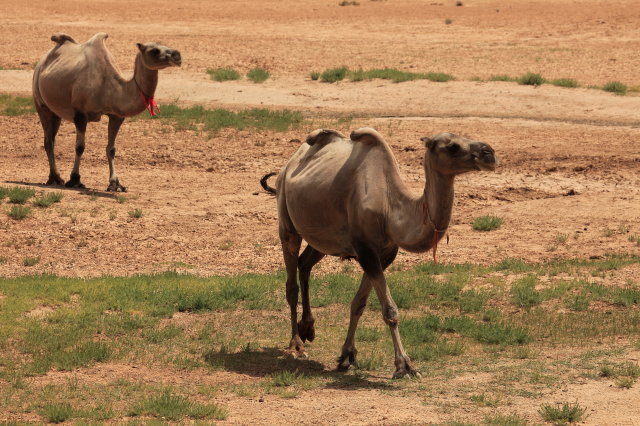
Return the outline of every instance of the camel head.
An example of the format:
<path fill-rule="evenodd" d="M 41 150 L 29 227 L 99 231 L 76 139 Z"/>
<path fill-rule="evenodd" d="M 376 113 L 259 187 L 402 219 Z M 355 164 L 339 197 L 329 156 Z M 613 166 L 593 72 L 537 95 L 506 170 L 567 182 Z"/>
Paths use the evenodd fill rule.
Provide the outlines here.
<path fill-rule="evenodd" d="M 425 169 L 430 169 L 442 174 L 453 176 L 463 173 L 473 171 L 494 171 L 498 163 L 498 160 L 493 149 L 487 143 L 472 140 L 461 137 L 451 133 L 445 132 L 432 137 L 425 137 L 421 138 L 427 148 L 424 161 Z"/>
<path fill-rule="evenodd" d="M 181 66 L 181 55 L 179 51 L 154 42 L 152 43 L 137 43 L 137 46 L 140 51 L 143 64 L 147 69 L 158 70 L 173 66 Z"/>

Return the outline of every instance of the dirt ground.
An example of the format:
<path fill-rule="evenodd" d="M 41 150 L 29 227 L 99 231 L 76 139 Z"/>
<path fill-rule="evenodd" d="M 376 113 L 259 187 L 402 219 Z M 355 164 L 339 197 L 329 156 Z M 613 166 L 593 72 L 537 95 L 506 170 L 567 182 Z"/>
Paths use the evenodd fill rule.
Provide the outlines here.
<path fill-rule="evenodd" d="M 623 97 L 594 89 L 520 86 L 515 83 L 468 81 L 472 78 L 540 72 L 546 78 L 574 78 L 586 87 L 617 79 L 631 87 L 638 87 L 640 3 L 632 0 L 467 1 L 459 8 L 450 0 L 361 0 L 358 6 L 338 6 L 339 1 L 157 1 L 153 3 L 111 1 L 0 1 L 0 40 L 5 48 L 0 60 L 0 93 L 30 95 L 31 66 L 51 47 L 50 34 L 63 31 L 83 41 L 99 30 L 110 33 L 108 45 L 124 73 L 131 75 L 136 42 L 157 40 L 182 51 L 184 65 L 161 73 L 157 97 L 160 102 L 241 108 L 258 106 L 302 110 L 308 119 L 302 127 L 285 133 L 225 130 L 213 137 L 189 131 L 176 132 L 159 121 L 137 120 L 126 122 L 119 135 L 116 164 L 122 184 L 130 188 L 123 201 L 107 193 L 106 120 L 89 126 L 81 172 L 87 191 L 44 187 L 48 171 L 37 115 L 0 118 L 0 185 L 27 185 L 40 192 L 63 191 L 63 202 L 19 222 L 6 217 L 4 203 L 0 217 L 0 276 L 46 273 L 81 277 L 140 274 L 175 269 L 203 275 L 274 271 L 282 268 L 274 198 L 261 191 L 258 182 L 262 174 L 279 169 L 313 128 L 330 126 L 345 133 L 362 126 L 376 127 L 392 146 L 406 182 L 418 193 L 423 186 L 421 137 L 449 130 L 493 145 L 502 163 L 496 173 L 467 174 L 458 178 L 450 244 L 439 246 L 440 261 L 493 263 L 509 256 L 538 261 L 556 257 L 589 258 L 611 253 L 640 253 L 640 247 L 628 237 L 640 234 L 640 99 L 635 92 Z M 334 423 L 421 423 L 440 420 L 438 416 L 406 414 L 418 403 L 409 397 L 390 406 L 381 392 L 327 390 L 322 394 L 281 401 L 277 411 L 237 407 L 242 416 L 229 419 L 238 423 L 297 421 L 307 423 L 326 420 L 323 409 L 332 406 Z M 343 65 L 368 69 L 386 66 L 416 72 L 437 71 L 454 75 L 458 81 L 443 83 L 420 81 L 396 84 L 385 81 L 322 83 L 310 80 L 309 73 Z M 639 424 L 629 414 L 630 401 L 639 397 L 637 387 L 625 394 L 616 389 L 587 389 L 578 385 L 560 391 L 563 398 L 594 407 L 606 400 L 608 410 L 590 416 L 589 424 Z M 219 83 L 208 80 L 205 69 L 230 66 L 244 72 L 256 66 L 266 67 L 273 77 L 259 86 L 246 80 Z M 74 128 L 63 122 L 57 141 L 58 166 L 66 178 L 73 163 Z M 505 219 L 501 229 L 487 233 L 474 232 L 469 224 L 473 218 L 491 213 Z M 429 255 L 400 254 L 395 264 L 404 268 L 429 259 Z M 356 399 L 371 406 L 371 414 L 348 415 Z M 340 270 L 340 261 L 327 259 L 316 268 L 320 272 Z M 24 257 L 41 257 L 36 266 L 23 266 Z M 127 212 L 142 208 L 143 218 L 131 218 Z"/>

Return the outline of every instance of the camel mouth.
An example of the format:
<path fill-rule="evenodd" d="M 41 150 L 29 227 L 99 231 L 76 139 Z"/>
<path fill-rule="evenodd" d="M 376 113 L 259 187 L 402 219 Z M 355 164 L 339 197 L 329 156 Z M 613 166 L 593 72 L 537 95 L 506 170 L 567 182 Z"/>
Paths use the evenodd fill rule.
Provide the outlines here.
<path fill-rule="evenodd" d="M 497 167 L 498 163 L 498 159 L 497 158 L 492 156 L 492 158 L 490 159 L 486 159 L 474 158 L 474 161 L 475 165 L 479 171 L 495 171 Z"/>

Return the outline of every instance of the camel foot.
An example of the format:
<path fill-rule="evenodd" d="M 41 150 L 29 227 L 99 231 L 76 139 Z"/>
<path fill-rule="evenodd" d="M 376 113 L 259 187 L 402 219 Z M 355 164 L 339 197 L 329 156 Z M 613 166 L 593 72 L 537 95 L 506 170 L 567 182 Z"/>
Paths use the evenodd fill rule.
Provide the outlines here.
<path fill-rule="evenodd" d="M 76 173 L 72 173 L 70 179 L 70 180 L 65 183 L 65 187 L 72 188 L 85 188 L 85 186 L 81 183 L 80 179 L 80 175 Z"/>
<path fill-rule="evenodd" d="M 118 180 L 114 180 L 116 181 L 110 181 L 109 185 L 106 190 L 106 191 L 119 192 L 127 192 L 127 188 L 121 185 Z"/>
<path fill-rule="evenodd" d="M 304 359 L 308 358 L 308 356 L 304 349 L 304 345 L 301 339 L 297 335 L 291 339 L 289 347 L 285 352 L 288 357 L 295 359 L 300 359 L 300 358 Z"/>
<path fill-rule="evenodd" d="M 302 320 L 298 322 L 298 327 L 299 335 L 302 341 L 303 342 L 307 341 L 312 342 L 315 337 L 314 321 L 313 319 L 309 321 L 304 321 Z"/>
<path fill-rule="evenodd" d="M 396 370 L 393 375 L 393 379 L 416 378 L 420 379 L 422 377 L 420 373 L 415 369 L 413 367 L 408 357 L 406 356 L 396 361 Z"/>
<path fill-rule="evenodd" d="M 65 183 L 63 179 L 57 174 L 50 174 L 48 181 L 47 180 L 46 185 L 64 185 Z"/>
<path fill-rule="evenodd" d="M 352 366 L 357 366 L 357 351 L 354 346 L 354 348 L 348 349 L 343 348 L 342 353 L 338 360 L 337 371 L 344 371 L 348 370 Z"/>

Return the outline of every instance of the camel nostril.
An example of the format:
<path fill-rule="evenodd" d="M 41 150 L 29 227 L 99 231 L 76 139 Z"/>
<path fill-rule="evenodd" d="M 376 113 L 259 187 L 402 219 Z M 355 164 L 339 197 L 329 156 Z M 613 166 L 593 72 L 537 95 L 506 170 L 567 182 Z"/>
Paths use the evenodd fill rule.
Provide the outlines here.
<path fill-rule="evenodd" d="M 174 51 L 171 55 L 171 58 L 175 61 L 180 61 L 181 59 L 181 55 L 178 51 Z"/>

